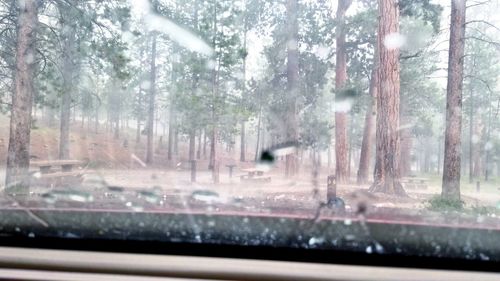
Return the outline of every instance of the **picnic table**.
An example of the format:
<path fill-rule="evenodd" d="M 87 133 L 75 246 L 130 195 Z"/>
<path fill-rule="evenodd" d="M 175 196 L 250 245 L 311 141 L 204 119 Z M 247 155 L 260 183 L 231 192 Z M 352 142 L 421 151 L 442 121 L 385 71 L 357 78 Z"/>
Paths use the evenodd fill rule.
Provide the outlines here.
<path fill-rule="evenodd" d="M 239 176 L 241 181 L 260 182 L 268 182 L 272 181 L 270 176 L 266 176 L 264 175 L 265 171 L 263 169 L 253 168 L 249 168 L 240 170 L 248 174 L 243 175 Z"/>
<path fill-rule="evenodd" d="M 401 179 L 401 181 L 405 188 L 412 189 L 420 189 L 424 190 L 428 188 L 429 179 L 425 178 L 413 177 L 405 177 Z"/>
<path fill-rule="evenodd" d="M 83 166 L 85 163 L 84 161 L 76 160 L 46 160 L 42 161 L 30 161 L 30 167 L 36 176 L 34 178 L 35 182 L 39 184 L 52 186 L 56 185 L 75 184 L 81 183 L 82 181 L 83 172 L 80 170 L 75 170 L 75 168 Z M 39 171 L 35 170 L 39 168 Z"/>

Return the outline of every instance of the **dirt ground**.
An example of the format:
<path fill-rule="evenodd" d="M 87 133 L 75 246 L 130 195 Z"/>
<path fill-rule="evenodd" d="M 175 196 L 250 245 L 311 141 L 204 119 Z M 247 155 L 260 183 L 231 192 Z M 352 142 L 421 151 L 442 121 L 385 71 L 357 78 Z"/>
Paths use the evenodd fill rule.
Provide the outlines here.
<path fill-rule="evenodd" d="M 290 214 L 299 214 L 313 217 L 318 215 L 326 198 L 326 179 L 330 173 L 326 167 L 320 168 L 316 181 L 310 168 L 305 162 L 301 167 L 300 174 L 292 180 L 284 178 L 283 164 L 279 159 L 266 175 L 272 178 L 269 183 L 256 183 L 242 182 L 239 177 L 245 173 L 242 169 L 256 166 L 253 161 L 243 162 L 235 161 L 239 154 L 220 148 L 220 184 L 213 184 L 212 172 L 207 169 L 208 163 L 202 156 L 197 165 L 196 183 L 191 182 L 188 162 L 181 157 L 175 157 L 172 161 L 167 161 L 165 145 L 157 144 L 155 151 L 155 165 L 145 167 L 143 162 L 145 151 L 144 140 L 139 144 L 133 143 L 134 132 L 132 128 L 118 139 L 100 129 L 100 133 L 87 133 L 77 125 L 73 125 L 71 137 L 71 158 L 84 160 L 90 163 L 83 169 L 84 180 L 82 185 L 70 190 L 76 194 L 67 193 L 68 188 L 40 186 L 31 188 L 32 193 L 29 200 L 33 206 L 104 208 L 131 209 L 197 209 L 203 211 L 214 209 L 247 212 Z M 359 186 L 353 184 L 337 186 L 337 194 L 345 203 L 345 215 L 358 216 L 393 218 L 420 220 L 428 215 L 428 200 L 441 192 L 438 184 L 430 184 L 426 190 L 407 190 L 409 196 L 405 198 L 382 194 L 373 194 L 368 192 L 368 185 Z M 57 128 L 44 127 L 33 130 L 32 134 L 31 151 L 32 159 L 41 160 L 57 159 Z M 500 201 L 500 191 L 492 188 L 478 193 L 471 189 L 463 191 L 463 199 L 467 207 L 483 207 L 496 209 Z M 8 129 L 5 125 L 0 127 L 0 159 L 6 159 Z M 496 212 L 492 214 L 483 214 L 491 225 L 491 220 L 496 218 Z M 235 164 L 233 178 L 229 176 L 228 164 Z M 186 155 L 185 144 L 181 141 L 179 155 Z M 0 203 L 3 206 L 13 203 L 6 199 Z M 3 182 L 4 173 L 3 168 L 0 172 L 0 181 Z M 249 154 L 247 158 L 252 159 L 253 155 Z M 430 217 L 437 218 L 434 213 Z M 442 218 L 438 221 L 446 221 Z"/>

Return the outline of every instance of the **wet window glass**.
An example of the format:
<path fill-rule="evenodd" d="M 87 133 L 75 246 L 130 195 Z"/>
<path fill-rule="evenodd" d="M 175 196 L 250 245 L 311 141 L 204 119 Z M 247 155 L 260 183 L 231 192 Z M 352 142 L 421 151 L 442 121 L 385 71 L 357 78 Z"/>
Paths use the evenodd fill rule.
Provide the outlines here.
<path fill-rule="evenodd" d="M 305 248 L 353 249 L 370 254 L 392 253 L 463 257 L 482 260 L 499 259 L 498 234 L 500 227 L 500 52 L 500 7 L 498 1 L 452 0 L 291 0 L 275 1 L 253 0 L 106 0 L 21 0 L 0 2 L 0 235 L 45 236 L 76 238 L 142 239 L 247 245 L 274 245 Z M 451 248 L 450 237 L 460 242 Z"/>

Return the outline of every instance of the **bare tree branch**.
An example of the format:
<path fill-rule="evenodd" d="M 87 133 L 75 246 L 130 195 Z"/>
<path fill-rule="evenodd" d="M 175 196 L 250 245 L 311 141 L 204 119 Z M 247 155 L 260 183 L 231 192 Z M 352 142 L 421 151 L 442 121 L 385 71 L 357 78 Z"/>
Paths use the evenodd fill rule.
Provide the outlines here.
<path fill-rule="evenodd" d="M 472 20 L 467 22 L 466 21 L 465 25 L 473 23 L 480 23 L 485 24 L 491 27 L 492 27 L 498 31 L 500 31 L 500 28 L 499 28 L 496 26 L 487 21 L 481 20 Z"/>
<path fill-rule="evenodd" d="M 500 50 L 500 43 L 498 42 L 493 41 L 478 37 L 474 36 L 467 36 L 463 39 L 472 39 L 487 43 L 492 45 L 496 47 Z"/>
<path fill-rule="evenodd" d="M 478 2 L 474 1 L 470 1 L 475 3 L 468 6 L 465 7 L 468 8 L 469 8 L 477 6 L 486 4 L 490 2 L 490 0 L 485 0 L 487 1 Z"/>

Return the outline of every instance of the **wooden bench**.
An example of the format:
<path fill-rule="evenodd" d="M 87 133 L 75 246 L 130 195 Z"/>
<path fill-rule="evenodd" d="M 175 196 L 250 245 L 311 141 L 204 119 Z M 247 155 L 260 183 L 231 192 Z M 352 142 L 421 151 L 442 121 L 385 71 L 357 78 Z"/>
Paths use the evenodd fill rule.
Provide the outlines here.
<path fill-rule="evenodd" d="M 429 179 L 425 178 L 411 177 L 406 177 L 401 179 L 401 183 L 403 184 L 405 188 L 410 189 L 416 189 L 425 190 L 429 187 L 428 186 Z"/>
<path fill-rule="evenodd" d="M 248 168 L 250 169 L 242 169 L 242 171 L 248 173 L 244 175 L 239 176 L 241 181 L 250 182 L 258 182 L 262 183 L 271 181 L 271 177 L 269 176 L 264 176 L 264 171 L 260 169 L 252 168 Z"/>
<path fill-rule="evenodd" d="M 43 174 L 46 174 L 51 173 L 53 167 L 54 167 L 58 168 L 55 170 L 60 170 L 64 172 L 68 172 L 72 171 L 74 167 L 79 166 L 81 166 L 85 164 L 85 162 L 78 160 L 47 160 L 45 161 L 31 161 L 30 163 L 30 167 L 37 167 L 41 170 L 39 171 Z"/>
<path fill-rule="evenodd" d="M 39 169 L 39 171 L 34 170 L 32 173 L 33 174 L 32 181 L 35 184 L 47 186 L 52 186 L 75 185 L 79 184 L 83 181 L 83 177 L 84 172 L 82 170 L 74 171 L 74 168 L 83 166 L 85 162 L 78 160 L 48 160 L 44 161 L 34 161 L 30 162 L 30 167 Z"/>

